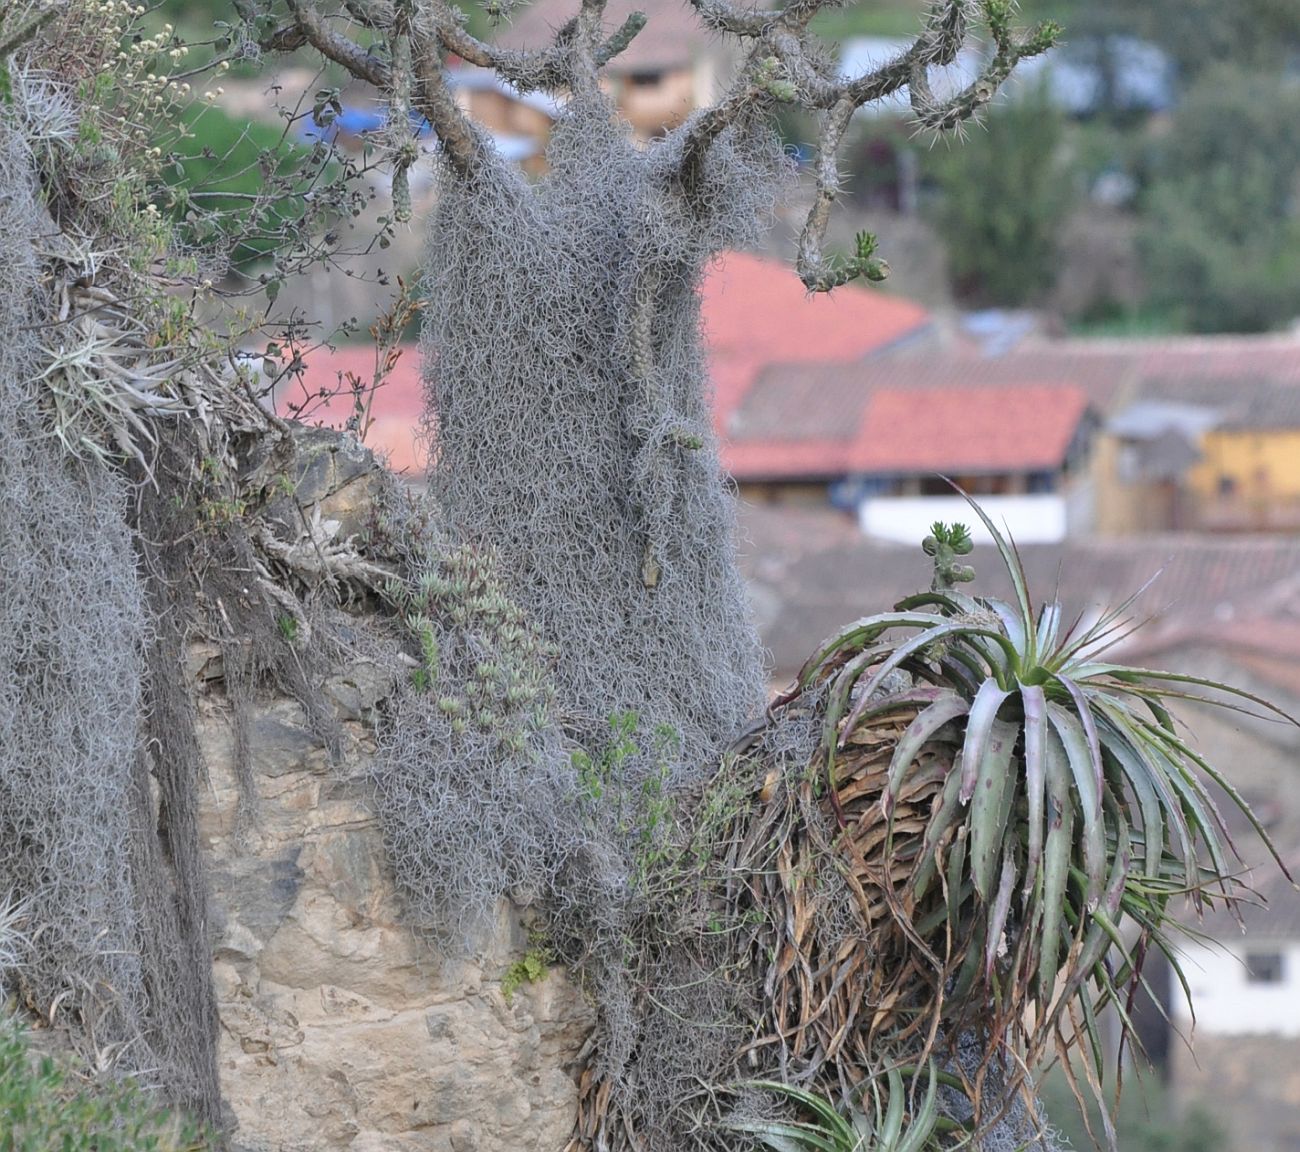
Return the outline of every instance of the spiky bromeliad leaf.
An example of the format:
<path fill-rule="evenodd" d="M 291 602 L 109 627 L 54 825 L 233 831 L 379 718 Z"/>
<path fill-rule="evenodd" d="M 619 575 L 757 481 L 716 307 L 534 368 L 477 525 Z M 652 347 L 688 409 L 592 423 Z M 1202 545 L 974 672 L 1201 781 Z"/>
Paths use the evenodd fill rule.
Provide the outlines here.
<path fill-rule="evenodd" d="M 1170 960 L 1185 987 L 1169 937 L 1174 925 L 1168 902 L 1183 893 L 1200 907 L 1217 901 L 1232 906 L 1249 894 L 1235 877 L 1238 856 L 1205 782 L 1214 782 L 1247 817 L 1277 859 L 1263 827 L 1219 772 L 1180 737 L 1166 703 L 1185 698 L 1245 711 L 1250 704 L 1295 724 L 1292 718 L 1256 696 L 1204 678 L 1102 663 L 1097 654 L 1128 633 L 1131 601 L 1091 625 L 1064 626 L 1059 604 L 1035 610 L 1019 553 L 973 501 L 972 507 L 994 539 L 1015 593 L 1011 604 L 965 595 L 937 577 L 932 591 L 901 600 L 893 612 L 862 619 L 820 645 L 791 690 L 773 704 L 773 715 L 825 687 L 821 746 L 815 758 L 831 808 L 859 860 L 860 885 L 879 882 L 881 894 L 861 893 L 863 907 L 887 910 L 895 928 L 873 926 L 883 968 L 892 947 L 901 976 L 881 992 L 871 1029 L 914 1038 L 975 1028 L 1006 1041 L 1027 1066 L 1082 1041 L 1101 1059 L 1092 1019 L 1100 1002 L 1115 1004 L 1122 1022 L 1142 976 L 1140 959 L 1154 943 Z M 899 727 L 887 772 L 863 777 L 852 757 L 887 718 Z M 886 835 L 869 834 L 862 808 L 866 794 L 876 796 Z M 914 688 L 880 694 L 891 672 L 909 675 Z M 946 774 L 936 778 L 932 748 L 947 747 Z M 1125 922 L 1137 930 L 1136 945 L 1123 948 Z"/>
<path fill-rule="evenodd" d="M 941 1081 L 960 1087 L 960 1082 L 950 1076 L 942 1076 L 931 1060 L 927 1066 L 927 1081 L 924 1095 L 908 1117 L 909 1095 L 905 1087 L 903 1071 L 895 1066 L 870 1081 L 861 1093 L 871 1097 L 871 1112 L 865 1110 L 866 1100 L 842 1110 L 817 1093 L 778 1081 L 753 1081 L 747 1086 L 772 1093 L 798 1107 L 809 1119 L 801 1121 L 733 1121 L 723 1126 L 728 1130 L 750 1134 L 777 1152 L 919 1152 L 931 1144 L 940 1120 L 937 1091 Z"/>

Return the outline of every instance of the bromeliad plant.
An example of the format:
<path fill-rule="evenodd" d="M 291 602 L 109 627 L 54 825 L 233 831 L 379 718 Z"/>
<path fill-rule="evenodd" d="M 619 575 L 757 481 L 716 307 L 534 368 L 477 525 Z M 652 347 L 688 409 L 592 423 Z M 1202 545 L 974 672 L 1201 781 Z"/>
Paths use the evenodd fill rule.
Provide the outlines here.
<path fill-rule="evenodd" d="M 748 1087 L 769 1092 L 797 1107 L 805 1120 L 737 1120 L 724 1124 L 725 1130 L 747 1134 L 774 1152 L 920 1152 L 933 1147 L 938 1132 L 955 1126 L 940 1115 L 937 1089 L 943 1081 L 960 1088 L 960 1081 L 937 1070 L 932 1059 L 927 1067 L 927 1083 L 923 1097 L 909 1109 L 902 1068 L 890 1067 L 884 1076 L 870 1081 L 862 1088 L 861 1098 L 843 1111 L 825 1097 L 779 1081 L 753 1081 Z"/>
<path fill-rule="evenodd" d="M 1095 1013 L 1112 1004 L 1124 1027 L 1152 945 L 1183 979 L 1170 939 L 1172 897 L 1186 894 L 1198 908 L 1218 900 L 1231 906 L 1250 895 L 1238 880 L 1236 846 L 1208 788 L 1216 784 L 1253 825 L 1285 870 L 1259 821 L 1229 782 L 1180 735 L 1167 704 L 1188 698 L 1243 710 L 1248 703 L 1290 721 L 1267 701 L 1205 678 L 1111 664 L 1103 653 L 1130 632 L 1129 603 L 1092 624 L 1065 627 L 1058 603 L 1034 609 L 1017 550 L 972 501 L 995 542 L 1014 589 L 1013 603 L 966 595 L 955 587 L 972 576 L 958 558 L 972 550 L 966 529 L 936 524 L 925 545 L 937 568 L 931 591 L 901 601 L 894 611 L 860 620 L 822 645 L 773 709 L 773 718 L 811 694 L 819 697 L 823 736 L 812 767 L 839 830 L 838 842 L 872 928 L 877 965 L 898 974 L 876 997 L 872 1032 L 906 1038 L 977 1033 L 988 1039 L 988 1061 L 1012 1053 L 1026 1068 L 1087 1038 L 1089 1080 L 1099 1092 L 1102 1050 Z M 864 749 L 884 744 L 888 754 L 863 759 Z"/>

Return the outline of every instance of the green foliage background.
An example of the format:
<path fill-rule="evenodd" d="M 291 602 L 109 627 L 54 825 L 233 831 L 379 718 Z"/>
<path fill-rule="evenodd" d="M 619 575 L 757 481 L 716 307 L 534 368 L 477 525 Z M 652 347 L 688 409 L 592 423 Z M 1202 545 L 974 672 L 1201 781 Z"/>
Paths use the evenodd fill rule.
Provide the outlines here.
<path fill-rule="evenodd" d="M 1184 98 L 1163 148 L 1144 212 L 1141 247 L 1153 302 L 1174 312 L 1194 331 L 1261 331 L 1284 324 L 1300 313 L 1300 162 L 1300 90 L 1268 74 L 1252 74 L 1224 64 L 1206 71 Z"/>
<path fill-rule="evenodd" d="M 1065 120 L 1042 93 L 995 108 L 981 127 L 972 128 L 969 142 L 940 155 L 936 168 L 941 197 L 935 209 L 935 222 L 946 245 L 950 278 L 955 294 L 964 303 L 983 306 L 1020 306 L 1038 303 L 1054 284 L 1062 228 L 1075 202 L 1075 179 L 1064 153 Z"/>
<path fill-rule="evenodd" d="M 100 1086 L 81 1082 L 51 1056 L 40 1056 L 33 1052 L 24 1033 L 9 1021 L 0 1018 L 0 1150 L 6 1152 L 197 1152 L 210 1146 L 198 1127 L 157 1107 L 131 1082 L 112 1082 Z"/>

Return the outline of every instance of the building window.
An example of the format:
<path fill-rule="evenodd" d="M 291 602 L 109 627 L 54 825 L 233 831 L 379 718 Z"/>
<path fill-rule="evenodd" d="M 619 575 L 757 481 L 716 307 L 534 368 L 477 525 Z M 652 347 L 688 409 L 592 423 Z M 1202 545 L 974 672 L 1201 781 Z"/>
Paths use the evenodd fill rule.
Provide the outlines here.
<path fill-rule="evenodd" d="M 1256 984 L 1281 984 L 1284 978 L 1284 956 L 1279 952 L 1247 952 L 1245 962 L 1248 982 Z"/>
<path fill-rule="evenodd" d="M 1224 474 L 1219 476 L 1217 483 L 1217 491 L 1219 496 L 1223 498 L 1230 498 L 1236 495 L 1237 491 L 1237 482 L 1234 476 Z"/>
<path fill-rule="evenodd" d="M 629 86 L 635 88 L 651 88 L 656 87 L 662 82 L 662 73 L 655 71 L 635 71 L 628 74 L 627 79 Z"/>

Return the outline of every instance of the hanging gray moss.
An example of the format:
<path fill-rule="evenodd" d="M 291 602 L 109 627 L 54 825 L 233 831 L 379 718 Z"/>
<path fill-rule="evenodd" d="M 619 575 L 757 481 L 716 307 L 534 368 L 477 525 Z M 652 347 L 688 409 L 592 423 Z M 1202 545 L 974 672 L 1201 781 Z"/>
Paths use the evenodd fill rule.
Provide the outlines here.
<path fill-rule="evenodd" d="M 678 146 L 638 146 L 601 96 L 573 99 L 557 122 L 547 153 L 550 171 L 533 186 L 501 164 L 484 162 L 466 176 L 445 172 L 429 234 L 424 346 L 434 463 L 432 491 L 449 528 L 498 549 L 510 589 L 562 656 L 556 667 L 559 704 L 569 726 L 596 735 L 614 712 L 634 710 L 647 730 L 666 723 L 680 732 L 684 761 L 700 764 L 760 705 L 763 680 L 757 640 L 733 557 L 733 511 L 713 434 L 700 321 L 699 284 L 710 260 L 723 249 L 756 241 L 789 168 L 777 139 L 767 126 L 738 126 L 710 150 L 699 192 L 690 195 L 677 183 Z"/>
<path fill-rule="evenodd" d="M 0 742 L 0 892 L 19 892 L 26 901 L 30 928 L 16 979 L 24 1005 L 44 1017 L 68 1022 L 96 1066 L 137 1073 L 204 1120 L 218 1118 L 215 1025 L 193 810 L 195 756 L 175 749 L 193 723 L 151 706 L 166 700 L 152 689 L 179 683 L 179 645 L 145 590 L 127 517 L 133 496 L 123 476 L 97 461 L 69 458 L 48 428 L 38 379 L 44 340 L 58 339 L 47 326 L 46 295 L 34 243 L 56 231 L 37 197 L 31 159 L 9 108 L 0 115 L 0 382 Z"/>

